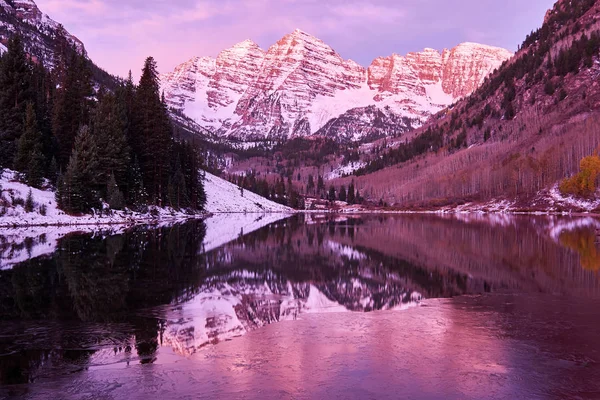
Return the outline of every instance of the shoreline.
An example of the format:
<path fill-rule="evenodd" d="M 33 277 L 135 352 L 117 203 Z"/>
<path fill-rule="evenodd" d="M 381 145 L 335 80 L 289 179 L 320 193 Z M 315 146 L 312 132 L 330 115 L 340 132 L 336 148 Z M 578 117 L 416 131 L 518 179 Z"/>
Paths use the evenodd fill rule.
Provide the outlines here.
<path fill-rule="evenodd" d="M 600 218 L 600 213 L 595 212 L 567 211 L 513 211 L 509 210 L 495 211 L 443 209 L 433 210 L 414 210 L 346 209 L 331 209 L 327 210 L 295 210 L 295 212 L 208 212 L 186 217 L 157 218 L 128 220 L 112 220 L 104 221 L 100 220 L 73 222 L 24 223 L 20 224 L 12 223 L 3 223 L 0 216 L 0 230 L 28 228 L 96 227 L 100 228 L 116 226 L 125 227 L 133 227 L 143 225 L 154 226 L 167 223 L 178 223 L 196 220 L 206 220 L 212 217 L 222 215 L 284 215 L 291 216 L 299 214 L 312 215 L 433 215 L 443 216 L 456 215 L 491 215 L 530 216 L 558 216 L 581 217 L 593 217 Z"/>
<path fill-rule="evenodd" d="M 287 212 L 205 212 L 185 217 L 181 216 L 177 216 L 168 218 L 159 218 L 127 220 L 109 220 L 105 221 L 99 220 L 64 222 L 30 223 L 17 224 L 15 223 L 3 223 L 0 216 L 0 230 L 5 229 L 14 229 L 39 227 L 43 228 L 62 227 L 109 227 L 113 226 L 130 227 L 145 225 L 149 225 L 153 226 L 165 223 L 176 223 L 197 220 L 206 220 L 212 217 L 220 215 L 287 215 L 292 216 L 302 211 L 298 211 L 293 213 Z M 76 219 L 81 217 L 72 217 Z"/>

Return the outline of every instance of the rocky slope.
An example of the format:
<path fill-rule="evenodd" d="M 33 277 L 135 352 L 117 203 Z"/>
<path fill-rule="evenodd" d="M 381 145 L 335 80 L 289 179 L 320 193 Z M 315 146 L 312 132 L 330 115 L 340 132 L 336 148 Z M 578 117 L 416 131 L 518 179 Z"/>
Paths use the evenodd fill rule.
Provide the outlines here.
<path fill-rule="evenodd" d="M 78 38 L 71 34 L 59 23 L 55 21 L 41 11 L 33 0 L 0 0 L 0 43 L 5 46 L 9 37 L 16 32 L 20 32 L 24 37 L 25 46 L 27 51 L 33 56 L 34 60 L 41 60 L 46 66 L 53 67 L 55 64 L 57 51 L 60 45 L 65 41 L 80 52 L 85 52 L 84 45 Z"/>
<path fill-rule="evenodd" d="M 197 57 L 177 67 L 175 71 L 161 76 L 162 87 L 171 106 L 185 113 L 217 135 L 244 140 L 301 136 L 316 134 L 357 140 L 370 136 L 386 136 L 419 126 L 429 116 L 474 91 L 488 74 L 513 55 L 507 50 L 471 43 L 464 43 L 453 49 L 440 52 L 430 49 L 404 56 L 396 55 L 378 58 L 367 69 L 350 60 L 345 60 L 324 42 L 299 30 L 285 36 L 266 51 L 253 42 L 248 40 L 220 53 L 217 58 Z M 364 126 L 376 123 L 378 128 L 372 131 Z"/>
<path fill-rule="evenodd" d="M 525 38 L 517 54 L 494 73 L 472 94 L 459 101 L 447 112 L 431 117 L 424 126 L 411 132 L 412 141 L 360 159 L 368 165 L 354 177 L 343 178 L 336 184 L 348 186 L 355 178 L 355 187 L 373 203 L 383 202 L 399 208 L 424 207 L 429 209 L 444 206 L 451 208 L 468 202 L 481 205 L 513 204 L 512 210 L 569 210 L 590 211 L 595 209 L 600 193 L 582 195 L 575 193 L 558 193 L 557 185 L 566 178 L 578 173 L 583 158 L 597 153 L 600 142 L 600 79 L 600 0 L 560 0 L 547 12 L 543 25 Z"/>

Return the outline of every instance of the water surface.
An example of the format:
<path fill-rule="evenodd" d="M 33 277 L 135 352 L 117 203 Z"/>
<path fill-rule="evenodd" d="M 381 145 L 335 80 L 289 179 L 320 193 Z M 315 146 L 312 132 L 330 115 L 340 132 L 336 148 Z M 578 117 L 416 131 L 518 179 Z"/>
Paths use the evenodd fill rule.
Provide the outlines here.
<path fill-rule="evenodd" d="M 66 234 L 50 240 L 42 233 L 0 232 L 0 397 L 49 398 L 274 398 L 600 398 L 600 279 L 600 254 L 596 236 L 597 221 L 591 218 L 483 216 L 293 216 L 244 216 L 238 215 L 165 227 L 140 227 L 128 230 Z"/>

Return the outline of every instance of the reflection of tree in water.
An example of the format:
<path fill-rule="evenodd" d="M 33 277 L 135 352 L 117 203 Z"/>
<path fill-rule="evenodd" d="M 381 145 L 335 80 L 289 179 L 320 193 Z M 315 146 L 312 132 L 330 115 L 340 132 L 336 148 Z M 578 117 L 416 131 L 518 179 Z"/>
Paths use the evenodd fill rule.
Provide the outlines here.
<path fill-rule="evenodd" d="M 33 336 L 18 343 L 0 340 L 0 354 L 12 354 L 0 357 L 0 383 L 25 383 L 35 375 L 34 371 L 42 365 L 48 365 L 48 359 L 55 359 L 68 365 L 84 364 L 95 350 L 76 350 L 71 353 L 42 351 L 37 349 L 61 347 L 66 343 L 74 341 L 78 348 L 94 347 L 104 340 L 106 334 L 97 330 L 95 322 L 117 322 L 122 332 L 109 331 L 107 336 L 136 337 L 136 351 L 143 362 L 153 362 L 158 345 L 157 334 L 161 323 L 155 318 L 136 317 L 133 312 L 142 307 L 151 307 L 164 304 L 189 296 L 201 279 L 204 267 L 198 256 L 205 233 L 205 224 L 199 222 L 156 229 L 136 228 L 121 235 L 106 237 L 99 235 L 71 235 L 62 239 L 55 254 L 50 258 L 34 259 L 16 266 L 12 270 L 0 271 L 0 320 L 6 320 L 5 331 L 0 328 L 0 334 L 16 334 L 8 326 L 9 320 L 44 320 L 44 325 L 53 321 L 66 329 L 53 329 L 53 336 L 42 339 Z M 93 326 L 89 332 L 93 337 L 67 338 L 68 321 L 82 321 Z"/>
<path fill-rule="evenodd" d="M 594 229 L 584 228 L 579 228 L 571 231 L 563 231 L 560 235 L 559 240 L 561 244 L 579 253 L 582 267 L 587 270 L 596 271 L 600 271 L 600 252 L 596 243 L 596 233 Z"/>

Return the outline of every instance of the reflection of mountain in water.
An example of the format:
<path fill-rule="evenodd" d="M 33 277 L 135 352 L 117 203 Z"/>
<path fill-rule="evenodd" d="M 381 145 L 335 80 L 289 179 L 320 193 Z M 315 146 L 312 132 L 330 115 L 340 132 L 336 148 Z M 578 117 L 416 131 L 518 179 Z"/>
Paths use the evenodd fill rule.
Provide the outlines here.
<path fill-rule="evenodd" d="M 176 352 L 183 355 L 190 355 L 204 346 L 233 338 L 274 322 L 297 319 L 301 314 L 355 311 L 366 311 L 376 309 L 401 309 L 417 304 L 421 298 L 420 294 L 398 287 L 389 286 L 385 292 L 379 287 L 354 279 L 349 282 L 342 282 L 318 285 L 321 289 L 314 284 L 286 282 L 246 271 L 241 271 L 219 281 L 212 282 L 201 288 L 199 293 L 191 300 L 169 310 L 164 336 L 165 344 L 173 347 Z M 344 300 L 346 304 L 339 303 Z M 329 291 L 327 296 L 324 291 Z"/>
<path fill-rule="evenodd" d="M 208 345 L 233 338 L 274 322 L 294 319 L 311 312 L 364 312 L 402 309 L 417 304 L 421 299 L 500 291 L 528 291 L 596 296 L 600 293 L 598 273 L 581 268 L 580 261 L 596 266 L 597 253 L 591 253 L 589 232 L 578 231 L 596 225 L 560 219 L 501 217 L 489 221 L 482 217 L 443 218 L 432 216 L 372 217 L 313 217 L 299 215 L 258 229 L 250 234 L 240 234 L 231 242 L 207 252 L 204 224 L 197 222 L 155 229 L 137 228 L 118 235 L 70 235 L 57 241 L 57 252 L 22 263 L 0 273 L 0 354 L 11 354 L 0 358 L 0 383 L 18 383 L 33 379 L 48 368 L 64 371 L 91 365 L 126 362 L 153 362 L 161 359 L 161 346 L 174 349 L 177 354 L 189 355 Z M 213 235 L 215 244 L 222 239 Z M 59 349 L 79 349 L 69 352 Z"/>

